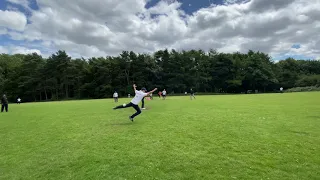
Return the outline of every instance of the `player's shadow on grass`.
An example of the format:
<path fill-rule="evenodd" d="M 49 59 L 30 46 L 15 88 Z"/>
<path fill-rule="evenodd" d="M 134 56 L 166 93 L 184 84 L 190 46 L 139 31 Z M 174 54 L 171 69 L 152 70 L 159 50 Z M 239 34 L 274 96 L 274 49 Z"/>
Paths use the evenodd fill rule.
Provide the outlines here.
<path fill-rule="evenodd" d="M 320 116 L 306 116 L 307 118 L 316 119 L 320 119 Z"/>
<path fill-rule="evenodd" d="M 311 135 L 307 132 L 300 131 L 290 130 L 290 132 L 295 134 L 300 135 L 308 136 Z"/>
<path fill-rule="evenodd" d="M 120 123 L 114 123 L 108 124 L 106 125 L 115 126 L 122 126 L 133 125 L 133 122 L 124 122 Z"/>

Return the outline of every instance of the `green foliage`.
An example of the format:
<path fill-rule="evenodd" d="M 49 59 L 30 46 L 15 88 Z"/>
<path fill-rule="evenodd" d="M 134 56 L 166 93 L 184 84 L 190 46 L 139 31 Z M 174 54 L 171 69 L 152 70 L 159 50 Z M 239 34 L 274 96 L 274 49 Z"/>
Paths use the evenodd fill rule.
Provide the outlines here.
<path fill-rule="evenodd" d="M 316 91 L 320 91 L 320 87 L 318 86 L 309 86 L 305 87 L 297 87 L 291 88 L 285 91 L 288 92 L 301 92 Z"/>
<path fill-rule="evenodd" d="M 135 83 L 140 87 L 166 89 L 169 94 L 172 93 L 176 94 L 183 93 L 191 88 L 198 92 L 209 93 L 243 93 L 249 90 L 263 92 L 272 92 L 279 89 L 281 86 L 287 89 L 296 86 L 314 86 L 319 85 L 320 65 L 320 61 L 305 61 L 295 60 L 291 58 L 276 63 L 272 62 L 270 57 L 265 53 L 250 51 L 247 53 L 219 53 L 213 49 L 208 52 L 200 50 L 181 51 L 169 50 L 165 49 L 156 52 L 152 55 L 148 54 L 138 54 L 131 51 L 123 51 L 119 56 L 113 57 L 94 57 L 87 59 L 73 59 L 64 51 L 59 51 L 52 55 L 46 59 L 36 54 L 23 55 L 19 54 L 14 55 L 0 54 L 0 93 L 7 93 L 10 101 L 14 101 L 18 96 L 25 101 L 39 101 L 73 99 L 103 98 L 110 97 L 115 90 L 122 96 L 126 96 L 133 93 L 131 84 Z"/>
<path fill-rule="evenodd" d="M 298 87 L 314 86 L 320 86 L 320 75 L 311 75 L 307 76 L 303 76 L 297 81 L 295 85 Z"/>

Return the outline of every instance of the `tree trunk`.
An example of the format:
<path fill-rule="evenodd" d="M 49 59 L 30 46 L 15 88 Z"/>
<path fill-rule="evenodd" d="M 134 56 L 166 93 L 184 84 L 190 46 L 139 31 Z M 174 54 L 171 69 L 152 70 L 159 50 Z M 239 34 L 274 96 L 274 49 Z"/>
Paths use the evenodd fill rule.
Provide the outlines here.
<path fill-rule="evenodd" d="M 56 97 L 57 101 L 59 99 L 59 95 L 57 87 L 56 89 Z"/>
<path fill-rule="evenodd" d="M 44 88 L 45 96 L 47 102 L 48 98 L 46 88 Z"/>
<path fill-rule="evenodd" d="M 76 97 L 80 99 L 81 94 L 80 90 L 81 92 L 80 87 L 81 87 L 80 84 L 80 79 L 78 77 L 78 85 L 77 83 L 78 89 L 77 96 L 79 97 Z"/>
<path fill-rule="evenodd" d="M 36 92 L 33 88 L 33 94 L 32 92 L 34 100 L 36 103 Z"/>
<path fill-rule="evenodd" d="M 129 75 L 129 71 L 125 70 L 126 80 L 127 80 L 127 84 L 130 85 L 130 84 L 129 81 L 130 83 L 129 78 L 130 78 Z"/>
<path fill-rule="evenodd" d="M 69 96 L 68 93 L 68 85 L 65 85 L 65 91 L 67 100 Z"/>

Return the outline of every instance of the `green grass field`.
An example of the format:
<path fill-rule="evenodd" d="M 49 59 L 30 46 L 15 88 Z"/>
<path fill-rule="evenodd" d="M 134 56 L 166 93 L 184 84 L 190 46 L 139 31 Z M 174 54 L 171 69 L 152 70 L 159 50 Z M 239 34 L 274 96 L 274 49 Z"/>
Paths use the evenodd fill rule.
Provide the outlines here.
<path fill-rule="evenodd" d="M 0 179 L 6 180 L 19 179 L 27 180 L 68 179 L 80 180 L 113 179 L 147 179 L 170 179 L 174 180 L 183 179 L 242 179 L 246 180 L 253 179 L 288 180 L 301 179 L 309 180 L 320 179 L 320 92 L 306 93 L 243 95 L 200 96 L 192 102 L 188 96 L 182 97 L 169 97 L 164 101 L 156 98 L 152 101 L 146 101 L 146 110 L 132 122 L 127 117 L 134 112 L 133 108 L 116 110 L 111 109 L 116 105 L 111 99 L 99 100 L 57 102 L 45 103 L 32 103 L 9 106 L 9 113 L 0 113 Z M 130 99 L 120 99 L 118 104 L 127 103 Z"/>

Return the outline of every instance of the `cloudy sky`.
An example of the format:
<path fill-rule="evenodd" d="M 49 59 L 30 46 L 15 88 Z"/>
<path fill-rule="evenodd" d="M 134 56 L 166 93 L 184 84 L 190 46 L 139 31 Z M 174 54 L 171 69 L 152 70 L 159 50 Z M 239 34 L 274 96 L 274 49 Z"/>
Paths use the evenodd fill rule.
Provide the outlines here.
<path fill-rule="evenodd" d="M 166 48 L 179 50 L 200 49 L 206 50 L 215 49 L 221 52 L 246 52 L 250 49 L 268 53 L 276 60 L 291 57 L 303 59 L 320 59 L 320 0 L 38 0 L 0 0 L 0 53 L 25 53 L 36 52 L 44 56 L 48 56 L 60 49 L 65 50 L 73 57 L 84 57 L 116 55 L 124 50 L 147 53 Z"/>

